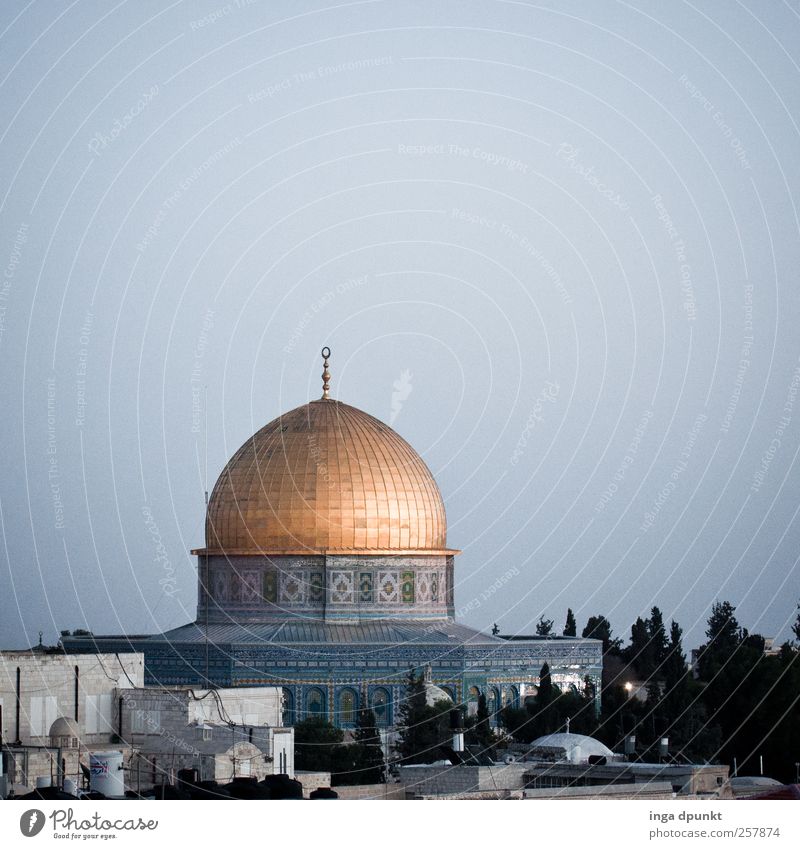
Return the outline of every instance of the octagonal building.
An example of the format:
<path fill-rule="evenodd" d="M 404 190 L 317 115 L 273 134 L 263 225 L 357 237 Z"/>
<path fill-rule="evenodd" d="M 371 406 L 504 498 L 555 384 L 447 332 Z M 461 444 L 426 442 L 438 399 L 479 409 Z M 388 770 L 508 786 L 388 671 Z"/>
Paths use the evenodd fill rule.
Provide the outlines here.
<path fill-rule="evenodd" d="M 390 427 L 361 410 L 330 397 L 328 363 L 325 359 L 323 397 L 281 415 L 251 436 L 227 463 L 213 489 L 206 512 L 205 546 L 192 552 L 198 556 L 198 614 L 195 622 L 155 636 L 68 635 L 61 638 L 65 651 L 143 651 L 147 683 L 203 686 L 282 686 L 286 723 L 309 716 L 324 716 L 342 727 L 354 726 L 359 708 L 371 706 L 380 725 L 389 728 L 395 723 L 409 668 L 426 671 L 428 686 L 475 711 L 481 692 L 493 716 L 506 704 L 518 705 L 536 691 L 540 669 L 547 661 L 555 684 L 580 689 L 588 675 L 598 693 L 602 660 L 600 641 L 556 636 L 509 639 L 485 634 L 455 622 L 454 596 L 456 550 L 448 547 L 445 506 L 435 479 L 419 454 Z"/>

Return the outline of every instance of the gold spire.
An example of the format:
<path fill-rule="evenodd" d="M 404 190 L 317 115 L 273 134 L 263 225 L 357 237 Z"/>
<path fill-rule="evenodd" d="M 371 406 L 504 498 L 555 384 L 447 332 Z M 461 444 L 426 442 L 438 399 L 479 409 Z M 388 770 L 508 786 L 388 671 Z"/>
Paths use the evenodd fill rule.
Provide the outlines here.
<path fill-rule="evenodd" d="M 326 346 L 322 349 L 321 354 L 324 360 L 323 365 L 324 370 L 322 374 L 323 388 L 322 400 L 329 400 L 329 391 L 330 387 L 329 383 L 331 375 L 328 369 L 329 364 L 330 348 Z"/>

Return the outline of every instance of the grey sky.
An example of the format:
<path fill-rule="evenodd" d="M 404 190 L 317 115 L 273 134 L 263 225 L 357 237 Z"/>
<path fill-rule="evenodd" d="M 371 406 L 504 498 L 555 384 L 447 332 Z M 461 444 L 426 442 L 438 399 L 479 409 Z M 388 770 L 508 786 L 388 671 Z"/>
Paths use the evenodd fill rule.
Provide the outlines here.
<path fill-rule="evenodd" d="M 243 439 L 279 413 L 320 395 L 320 347 L 331 345 L 332 395 L 389 421 L 394 427 L 420 451 L 437 477 L 448 508 L 450 545 L 460 548 L 456 604 L 466 624 L 530 632 L 541 613 L 561 624 L 570 605 L 582 627 L 588 615 L 603 612 L 620 635 L 655 603 L 684 626 L 689 646 L 699 643 L 711 602 L 729 598 L 750 630 L 786 639 L 798 596 L 800 368 L 797 212 L 800 12 L 796 3 L 521 2 L 165 3 L 4 3 L 0 9 L 2 106 L 0 150 L 0 369 L 3 441 L 0 645 L 21 646 L 71 627 L 144 633 L 192 620 L 196 601 L 195 563 L 188 550 L 203 542 L 206 422 L 208 487 Z"/>

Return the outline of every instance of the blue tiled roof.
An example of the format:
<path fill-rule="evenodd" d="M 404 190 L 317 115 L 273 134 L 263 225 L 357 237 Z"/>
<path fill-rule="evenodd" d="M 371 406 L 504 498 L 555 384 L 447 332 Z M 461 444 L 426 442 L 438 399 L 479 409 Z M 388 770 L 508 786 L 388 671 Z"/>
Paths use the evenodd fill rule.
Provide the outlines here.
<path fill-rule="evenodd" d="M 244 625 L 240 624 L 209 624 L 207 639 L 214 644 L 262 644 L 269 643 L 281 645 L 305 644 L 328 645 L 407 645 L 411 643 L 430 645 L 468 645 L 492 647 L 505 645 L 505 641 L 452 622 L 404 621 L 380 620 L 355 624 L 334 623 L 311 620 L 303 621 L 299 620 L 279 623 Z M 149 640 L 176 643 L 189 643 L 206 641 L 205 629 L 195 622 L 158 635 L 153 635 Z"/>

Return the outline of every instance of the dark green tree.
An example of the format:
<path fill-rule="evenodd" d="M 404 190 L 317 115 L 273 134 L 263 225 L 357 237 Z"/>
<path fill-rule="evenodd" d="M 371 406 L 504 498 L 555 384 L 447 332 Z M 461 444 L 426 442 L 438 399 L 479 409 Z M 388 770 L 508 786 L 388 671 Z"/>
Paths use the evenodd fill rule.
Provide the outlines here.
<path fill-rule="evenodd" d="M 538 726 L 542 735 L 555 731 L 558 724 L 558 711 L 554 704 L 558 697 L 558 692 L 553 684 L 549 664 L 545 662 L 540 671 L 538 691 L 534 702 Z"/>
<path fill-rule="evenodd" d="M 545 619 L 543 615 L 542 615 L 536 626 L 536 636 L 548 636 L 552 631 L 554 623 L 552 619 Z"/>
<path fill-rule="evenodd" d="M 712 680 L 715 675 L 728 661 L 742 641 L 743 635 L 735 614 L 735 607 L 728 602 L 714 602 L 708 621 L 706 633 L 707 643 L 699 649 L 699 669 L 700 677 L 706 681 Z"/>
<path fill-rule="evenodd" d="M 316 771 L 333 771 L 333 763 L 334 751 L 343 739 L 343 732 L 323 718 L 317 717 L 310 717 L 295 724 L 294 728 L 295 736 L 295 766 L 297 770 Z"/>
<path fill-rule="evenodd" d="M 686 657 L 682 645 L 682 629 L 674 619 L 671 623 L 669 641 L 662 669 L 667 691 L 671 691 L 687 680 L 688 676 L 688 671 Z"/>
<path fill-rule="evenodd" d="M 663 679 L 663 665 L 666 659 L 669 647 L 669 642 L 667 636 L 662 613 L 658 607 L 654 606 L 651 610 L 651 615 L 647 622 L 647 626 L 650 645 L 650 654 L 652 665 L 651 674 Z"/>
<path fill-rule="evenodd" d="M 598 615 L 589 617 L 587 624 L 582 632 L 582 637 L 602 640 L 604 654 L 620 655 L 621 640 L 612 637 L 613 633 L 610 624 L 604 615 Z"/>
<path fill-rule="evenodd" d="M 474 718 L 467 721 L 467 731 L 465 735 L 465 741 L 471 745 L 477 745 L 484 751 L 491 751 L 495 743 L 495 735 L 490 723 L 490 716 L 485 695 L 481 693 L 478 700 L 477 712 Z"/>
<path fill-rule="evenodd" d="M 449 700 L 438 701 L 433 705 L 427 705 L 424 678 L 422 674 L 416 676 L 412 668 L 408 674 L 405 698 L 399 712 L 397 728 L 398 736 L 393 748 L 402 764 L 431 763 L 441 758 L 440 746 L 449 744 L 451 735 L 448 726 L 448 714 L 453 705 Z"/>
<path fill-rule="evenodd" d="M 577 636 L 577 626 L 574 614 L 571 608 L 568 608 L 566 618 L 566 622 L 563 631 L 563 635 L 573 637 Z"/>
<path fill-rule="evenodd" d="M 623 657 L 627 663 L 635 669 L 640 677 L 645 680 L 649 677 L 652 666 L 650 654 L 649 637 L 647 622 L 638 616 L 631 628 L 630 645 L 623 650 Z"/>
<path fill-rule="evenodd" d="M 374 712 L 363 708 L 358 715 L 358 721 L 353 743 L 337 747 L 333 755 L 334 774 L 332 776 L 332 785 L 355 785 L 385 783 L 385 763 L 380 733 L 377 729 Z"/>
<path fill-rule="evenodd" d="M 792 630 L 796 641 L 800 642 L 800 602 L 797 606 L 797 615 L 794 623 L 792 626 Z"/>

